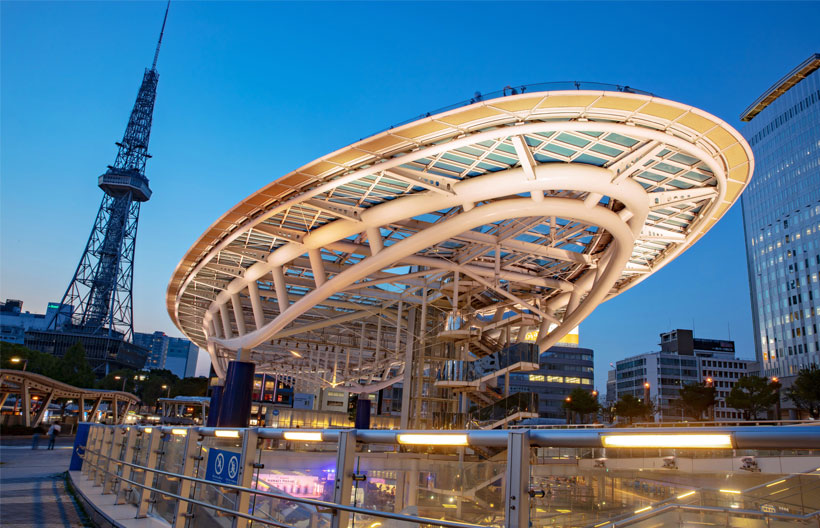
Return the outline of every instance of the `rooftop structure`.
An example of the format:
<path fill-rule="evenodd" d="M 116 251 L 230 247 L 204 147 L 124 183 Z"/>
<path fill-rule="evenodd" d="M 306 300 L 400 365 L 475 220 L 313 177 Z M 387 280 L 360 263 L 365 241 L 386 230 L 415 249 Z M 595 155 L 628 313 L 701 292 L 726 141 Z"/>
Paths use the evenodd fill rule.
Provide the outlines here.
<path fill-rule="evenodd" d="M 421 414 L 427 374 L 441 367 L 440 360 L 474 360 L 519 342 L 534 341 L 542 352 L 561 340 L 602 302 L 638 284 L 691 246 L 723 216 L 749 182 L 754 167 L 751 151 L 743 137 L 720 119 L 693 107 L 620 87 L 576 83 L 570 89 L 560 86 L 519 87 L 494 98 L 478 95 L 469 103 L 392 128 L 323 157 L 271 182 L 223 215 L 195 243 L 175 270 L 168 288 L 167 305 L 170 316 L 186 336 L 209 351 L 217 374 L 224 377 L 227 363 L 243 348 L 260 371 L 287 376 L 311 384 L 367 393 L 416 377 L 402 414 Z M 532 362 L 520 361 L 501 370 L 533 370 Z"/>

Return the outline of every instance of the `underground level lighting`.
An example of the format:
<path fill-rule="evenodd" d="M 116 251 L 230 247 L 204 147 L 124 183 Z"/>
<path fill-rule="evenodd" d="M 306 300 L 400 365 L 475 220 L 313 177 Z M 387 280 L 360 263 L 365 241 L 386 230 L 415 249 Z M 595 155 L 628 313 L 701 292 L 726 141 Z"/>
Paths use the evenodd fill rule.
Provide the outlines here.
<path fill-rule="evenodd" d="M 686 498 L 695 494 L 697 492 L 694 490 L 688 492 L 677 496 L 677 499 L 682 499 Z"/>
<path fill-rule="evenodd" d="M 239 438 L 239 431 L 235 430 L 215 430 L 215 437 L 226 438 Z"/>
<path fill-rule="evenodd" d="M 602 435 L 603 447 L 649 448 L 732 448 L 731 436 L 727 434 L 677 434 L 655 435 Z"/>
<path fill-rule="evenodd" d="M 322 441 L 322 434 L 319 432 L 300 432 L 288 431 L 283 433 L 283 435 L 286 440 L 309 441 Z"/>
<path fill-rule="evenodd" d="M 456 446 L 463 446 L 468 445 L 467 434 L 397 434 L 397 440 L 399 444 L 412 445 L 433 445 Z"/>
<path fill-rule="evenodd" d="M 718 491 L 722 493 L 733 494 L 740 494 L 741 492 L 740 490 L 726 489 L 721 489 Z"/>

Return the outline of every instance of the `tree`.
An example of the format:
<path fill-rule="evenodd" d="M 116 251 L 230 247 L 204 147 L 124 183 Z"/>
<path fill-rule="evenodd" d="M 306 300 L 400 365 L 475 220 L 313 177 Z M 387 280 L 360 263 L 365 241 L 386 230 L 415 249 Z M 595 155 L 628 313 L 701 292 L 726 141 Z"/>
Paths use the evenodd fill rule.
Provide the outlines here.
<path fill-rule="evenodd" d="M 184 378 L 171 386 L 171 397 L 174 397 L 178 395 L 187 396 L 206 396 L 209 380 L 205 377 L 187 377 L 189 378 Z"/>
<path fill-rule="evenodd" d="M 58 366 L 59 360 L 55 356 L 30 349 L 22 345 L 0 341 L 0 368 L 21 370 L 25 367 L 26 371 L 32 372 L 54 378 L 56 377 L 59 370 Z M 11 362 L 12 358 L 19 358 L 20 362 Z"/>
<path fill-rule="evenodd" d="M 696 420 L 700 420 L 705 412 L 711 407 L 715 405 L 716 397 L 716 388 L 702 383 L 692 383 L 685 385 L 679 390 L 680 400 L 680 405 L 687 414 Z"/>
<path fill-rule="evenodd" d="M 124 385 L 124 391 L 136 394 L 137 381 L 133 378 L 137 375 L 137 372 L 129 369 L 119 369 L 108 374 L 97 382 L 97 388 L 107 390 L 114 390 L 118 391 L 123 390 Z"/>
<path fill-rule="evenodd" d="M 777 401 L 780 386 L 779 382 L 770 382 L 765 378 L 757 376 L 744 376 L 736 382 L 726 399 L 726 406 L 742 411 L 745 419 L 757 419 L 759 413 L 768 409 L 775 405 Z"/>
<path fill-rule="evenodd" d="M 798 409 L 806 411 L 815 419 L 820 418 L 820 371 L 815 364 L 809 368 L 800 370 L 791 387 L 786 390 L 787 397 L 792 400 Z"/>
<path fill-rule="evenodd" d="M 59 361 L 59 371 L 54 378 L 79 388 L 93 388 L 95 380 L 94 374 L 86 358 L 85 350 L 81 341 L 78 341 L 70 347 Z"/>
<path fill-rule="evenodd" d="M 577 413 L 580 417 L 580 423 L 586 423 L 585 418 L 588 414 L 597 413 L 599 406 L 597 399 L 589 392 L 583 388 L 577 387 L 571 391 L 568 402 L 565 400 L 562 405 L 563 408 L 571 413 Z"/>
<path fill-rule="evenodd" d="M 631 424 L 635 418 L 645 416 L 652 414 L 652 408 L 651 403 L 642 401 L 631 394 L 624 394 L 615 405 L 615 413 L 617 416 L 627 418 L 629 423 Z"/>

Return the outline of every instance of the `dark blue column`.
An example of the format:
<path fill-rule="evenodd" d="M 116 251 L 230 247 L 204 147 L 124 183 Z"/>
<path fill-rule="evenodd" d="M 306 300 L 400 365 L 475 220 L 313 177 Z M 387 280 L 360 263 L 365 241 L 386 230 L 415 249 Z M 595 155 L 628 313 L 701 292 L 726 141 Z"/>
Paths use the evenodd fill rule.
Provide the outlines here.
<path fill-rule="evenodd" d="M 228 367 L 221 399 L 219 413 L 218 427 L 248 427 L 251 408 L 255 364 L 251 362 L 231 361 Z"/>
<path fill-rule="evenodd" d="M 365 393 L 359 396 L 359 397 L 356 403 L 355 428 L 358 429 L 370 429 L 370 418 L 371 402 Z"/>
<path fill-rule="evenodd" d="M 206 425 L 208 427 L 216 427 L 218 423 L 220 407 L 223 390 L 223 386 L 219 385 L 211 385 L 211 395 Z"/>

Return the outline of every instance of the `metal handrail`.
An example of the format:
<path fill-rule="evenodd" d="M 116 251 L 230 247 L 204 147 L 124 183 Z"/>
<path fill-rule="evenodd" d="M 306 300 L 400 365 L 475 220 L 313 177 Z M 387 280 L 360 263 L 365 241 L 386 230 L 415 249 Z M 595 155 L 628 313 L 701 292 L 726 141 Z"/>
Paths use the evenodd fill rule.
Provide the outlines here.
<path fill-rule="evenodd" d="M 215 486 L 240 492 L 244 492 L 287 501 L 307 504 L 330 509 L 362 514 L 403 521 L 440 526 L 447 528 L 487 528 L 480 525 L 399 514 L 388 512 L 384 512 L 313 499 L 304 498 L 264 491 L 226 483 L 221 483 L 147 467 L 123 461 L 96 451 L 86 449 L 86 455 L 93 454 L 104 459 L 129 466 L 139 470 L 187 480 L 201 484 Z M 93 467 L 111 475 L 115 478 L 164 495 L 173 497 L 183 501 L 195 503 L 195 501 L 143 484 L 136 483 L 124 478 L 109 470 L 90 462 Z M 273 524 L 282 528 L 294 528 L 283 524 Z M 232 514 L 238 513 L 234 510 L 225 510 Z M 253 520 L 260 520 L 248 516 L 247 518 Z M 85 456 L 80 457 L 86 462 Z"/>

